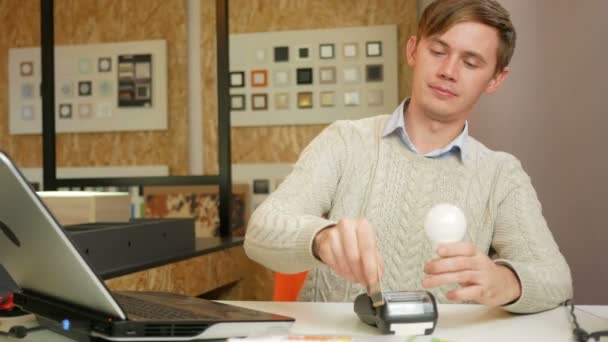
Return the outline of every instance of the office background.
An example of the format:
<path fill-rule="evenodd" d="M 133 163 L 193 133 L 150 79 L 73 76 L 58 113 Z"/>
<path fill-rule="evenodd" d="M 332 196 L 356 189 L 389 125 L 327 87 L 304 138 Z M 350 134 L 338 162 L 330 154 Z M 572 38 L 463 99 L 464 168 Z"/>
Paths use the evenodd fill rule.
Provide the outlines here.
<path fill-rule="evenodd" d="M 603 93 L 608 72 L 603 64 L 607 51 L 604 34 L 607 28 L 604 17 L 608 10 L 608 2 L 601 0 L 570 1 L 566 0 L 500 0 L 510 12 L 519 35 L 510 78 L 497 94 L 483 99 L 471 119 L 471 133 L 492 148 L 508 151 L 520 158 L 539 194 L 548 223 L 574 272 L 576 300 L 581 303 L 608 304 L 608 271 L 604 265 L 607 260 L 603 250 L 608 240 L 608 226 L 604 217 L 608 192 L 608 159 L 603 147 L 603 132 L 608 123 Z M 156 1 L 78 1 L 56 0 L 55 5 L 55 43 L 59 45 L 163 39 L 168 43 L 168 69 L 169 129 L 165 131 L 106 133 L 60 134 L 57 138 L 57 167 L 88 166 L 168 165 L 171 176 L 189 174 L 187 47 L 186 0 Z M 319 0 L 230 0 L 230 31 L 236 33 L 394 24 L 398 26 L 399 48 L 403 52 L 407 38 L 416 31 L 416 13 L 431 1 L 391 0 L 323 1 Z M 293 163 L 303 148 L 326 125 L 236 128 L 232 129 L 232 160 L 235 164 Z M 202 114 L 202 143 L 196 153 L 202 155 L 204 174 L 217 174 L 217 132 L 215 58 L 215 17 L 214 0 L 200 0 L 200 70 Z M 0 2 L 0 30 L 4 36 L 0 43 L 0 65 L 8 66 L 8 48 L 40 45 L 39 1 L 4 0 Z M 12 136 L 8 134 L 8 74 L 4 66 L 0 71 L 0 147 L 15 159 L 20 167 L 40 167 L 42 163 L 41 136 Z M 410 93 L 411 74 L 402 54 L 399 59 L 399 95 L 402 99 Z"/>

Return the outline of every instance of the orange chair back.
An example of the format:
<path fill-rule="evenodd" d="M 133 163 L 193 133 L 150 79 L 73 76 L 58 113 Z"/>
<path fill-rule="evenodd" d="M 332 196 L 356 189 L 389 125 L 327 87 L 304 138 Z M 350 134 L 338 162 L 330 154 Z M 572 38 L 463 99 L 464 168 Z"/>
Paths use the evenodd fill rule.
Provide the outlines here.
<path fill-rule="evenodd" d="M 301 288 L 306 278 L 308 272 L 304 272 L 295 274 L 284 274 L 276 272 L 274 278 L 274 284 L 273 301 L 281 301 L 292 302 L 297 301 L 298 296 Z"/>

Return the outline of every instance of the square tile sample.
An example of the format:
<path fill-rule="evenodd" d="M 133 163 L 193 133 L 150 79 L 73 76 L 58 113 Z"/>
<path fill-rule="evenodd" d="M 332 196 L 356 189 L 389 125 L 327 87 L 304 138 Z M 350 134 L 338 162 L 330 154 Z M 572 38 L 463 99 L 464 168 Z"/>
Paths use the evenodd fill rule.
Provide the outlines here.
<path fill-rule="evenodd" d="M 26 100 L 35 98 L 34 97 L 34 90 L 35 92 L 34 84 L 32 83 L 25 83 L 21 85 L 21 99 Z"/>
<path fill-rule="evenodd" d="M 146 61 L 140 61 L 142 62 L 137 62 L 135 65 L 135 77 L 138 79 L 147 79 L 151 78 L 151 71 L 152 67 L 150 62 Z"/>
<path fill-rule="evenodd" d="M 98 72 L 111 72 L 112 70 L 112 59 L 109 57 L 102 57 L 98 59 Z"/>
<path fill-rule="evenodd" d="M 354 58 L 358 56 L 358 44 L 356 43 L 345 43 L 343 46 L 343 56 L 346 58 Z"/>
<path fill-rule="evenodd" d="M 309 46 L 300 46 L 296 47 L 296 54 L 297 60 L 310 60 L 311 58 L 311 47 Z"/>
<path fill-rule="evenodd" d="M 87 58 L 81 58 L 79 61 L 79 72 L 82 74 L 87 74 L 91 72 L 92 70 L 91 64 L 91 60 Z"/>
<path fill-rule="evenodd" d="M 78 90 L 79 96 L 88 96 L 92 95 L 92 82 L 90 81 L 79 81 L 78 84 Z"/>
<path fill-rule="evenodd" d="M 241 94 L 232 94 L 234 95 L 230 95 L 230 110 L 241 111 L 241 110 L 245 110 L 246 106 L 246 100 L 245 95 Z"/>
<path fill-rule="evenodd" d="M 321 107 L 331 107 L 335 106 L 335 92 L 333 91 L 324 91 L 320 93 L 320 103 Z"/>
<path fill-rule="evenodd" d="M 312 108 L 313 106 L 312 92 L 298 92 L 297 96 L 297 100 L 298 108 L 305 109 Z"/>
<path fill-rule="evenodd" d="M 78 105 L 78 114 L 80 118 L 90 118 L 93 114 L 93 108 L 91 104 L 87 103 L 82 103 Z"/>
<path fill-rule="evenodd" d="M 319 47 L 319 57 L 322 59 L 333 59 L 335 56 L 335 48 L 334 44 L 321 44 Z"/>
<path fill-rule="evenodd" d="M 345 67 L 342 69 L 343 73 L 343 80 L 345 83 L 349 83 L 351 84 L 360 82 L 360 75 L 359 68 L 355 66 L 347 66 L 349 67 Z"/>
<path fill-rule="evenodd" d="M 371 41 L 366 43 L 366 55 L 369 57 L 377 57 L 382 56 L 382 42 L 380 41 Z"/>
<path fill-rule="evenodd" d="M 24 120 L 33 120 L 34 118 L 34 110 L 33 106 L 29 105 L 25 105 L 21 107 L 21 119 Z"/>
<path fill-rule="evenodd" d="M 321 84 L 335 84 L 336 82 L 336 67 L 334 66 L 328 66 L 326 67 L 320 67 L 319 70 L 319 79 Z"/>
<path fill-rule="evenodd" d="M 274 61 L 277 62 L 288 62 L 289 60 L 289 47 L 287 46 L 276 46 L 278 47 L 274 47 Z"/>
<path fill-rule="evenodd" d="M 97 104 L 97 111 L 94 113 L 96 117 L 103 118 L 107 118 L 111 117 L 113 113 L 112 114 L 113 107 L 111 103 L 107 102 L 102 102 Z"/>
<path fill-rule="evenodd" d="M 297 84 L 300 85 L 305 85 L 312 84 L 313 82 L 313 72 L 312 68 L 298 68 L 296 72 L 297 78 Z"/>
<path fill-rule="evenodd" d="M 30 61 L 20 62 L 20 76 L 24 76 L 22 77 L 28 76 L 32 76 L 34 71 L 34 69 L 33 62 Z"/>
<path fill-rule="evenodd" d="M 59 107 L 59 118 L 64 119 L 68 119 L 72 118 L 72 105 L 70 104 L 60 104 Z"/>
<path fill-rule="evenodd" d="M 232 87 L 244 87 L 245 85 L 245 73 L 242 71 L 235 71 L 229 73 L 229 78 L 230 82 L 229 86 Z"/>
<path fill-rule="evenodd" d="M 252 97 L 252 109 L 255 110 L 266 110 L 268 107 L 268 101 L 267 94 L 252 94 L 251 99 Z"/>
<path fill-rule="evenodd" d="M 274 85 L 277 86 L 285 86 L 290 85 L 291 82 L 290 71 L 286 69 L 284 70 L 275 70 L 274 73 Z"/>
<path fill-rule="evenodd" d="M 383 91 L 378 89 L 371 89 L 373 90 L 369 90 L 367 98 L 368 100 L 368 105 L 371 106 L 382 106 L 383 104 Z"/>
<path fill-rule="evenodd" d="M 366 65 L 366 81 L 369 82 L 382 82 L 383 80 L 383 65 L 379 64 L 377 65 Z"/>
<path fill-rule="evenodd" d="M 254 57 L 255 61 L 259 63 L 266 62 L 267 58 L 267 54 L 266 49 L 259 48 L 261 49 L 256 49 L 254 52 Z"/>
<path fill-rule="evenodd" d="M 58 95 L 65 98 L 71 98 L 74 94 L 74 86 L 72 81 L 68 80 L 62 80 L 64 81 L 59 81 L 59 84 Z"/>
<path fill-rule="evenodd" d="M 289 93 L 285 92 L 280 92 L 282 93 L 275 93 L 274 99 L 274 103 L 275 109 L 282 110 L 289 109 Z"/>
<path fill-rule="evenodd" d="M 105 97 L 112 96 L 113 92 L 113 82 L 110 80 L 102 80 L 98 82 L 99 95 Z M 137 88 L 139 92 L 139 90 L 141 88 Z"/>
<path fill-rule="evenodd" d="M 266 70 L 252 70 L 251 73 L 251 86 L 254 87 L 266 87 L 268 84 L 268 71 Z"/>
<path fill-rule="evenodd" d="M 348 91 L 344 93 L 344 102 L 345 106 L 359 106 L 360 102 L 360 98 L 359 93 L 358 91 Z"/>

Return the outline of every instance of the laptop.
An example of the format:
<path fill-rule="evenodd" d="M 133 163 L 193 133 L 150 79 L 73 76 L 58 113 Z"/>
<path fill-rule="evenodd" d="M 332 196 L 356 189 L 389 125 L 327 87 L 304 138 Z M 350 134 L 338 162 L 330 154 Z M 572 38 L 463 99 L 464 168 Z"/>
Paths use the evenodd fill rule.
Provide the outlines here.
<path fill-rule="evenodd" d="M 147 340 L 178 341 L 204 339 L 216 339 L 257 335 L 269 332 L 273 334 L 285 334 L 295 320 L 291 318 L 176 294 L 156 292 L 111 292 L 95 273 L 74 245 L 72 241 L 7 155 L 0 150 L 0 248 L 0 263 L 4 266 L 21 290 L 15 293 L 15 303 L 23 309 L 40 317 L 42 321 L 52 321 L 65 330 L 76 330 L 89 333 L 93 336 L 113 341 Z"/>

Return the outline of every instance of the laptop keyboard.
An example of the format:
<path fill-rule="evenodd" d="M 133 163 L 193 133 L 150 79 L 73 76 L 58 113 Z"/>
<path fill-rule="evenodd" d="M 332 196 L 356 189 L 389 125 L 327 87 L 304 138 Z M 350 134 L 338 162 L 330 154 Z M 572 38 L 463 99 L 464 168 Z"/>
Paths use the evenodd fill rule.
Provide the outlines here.
<path fill-rule="evenodd" d="M 183 310 L 166 305 L 151 302 L 117 293 L 113 293 L 113 296 L 121 306 L 127 313 L 139 316 L 148 319 L 155 319 L 159 320 L 176 319 L 182 320 L 187 319 L 196 319 L 195 314 L 189 311 Z"/>

